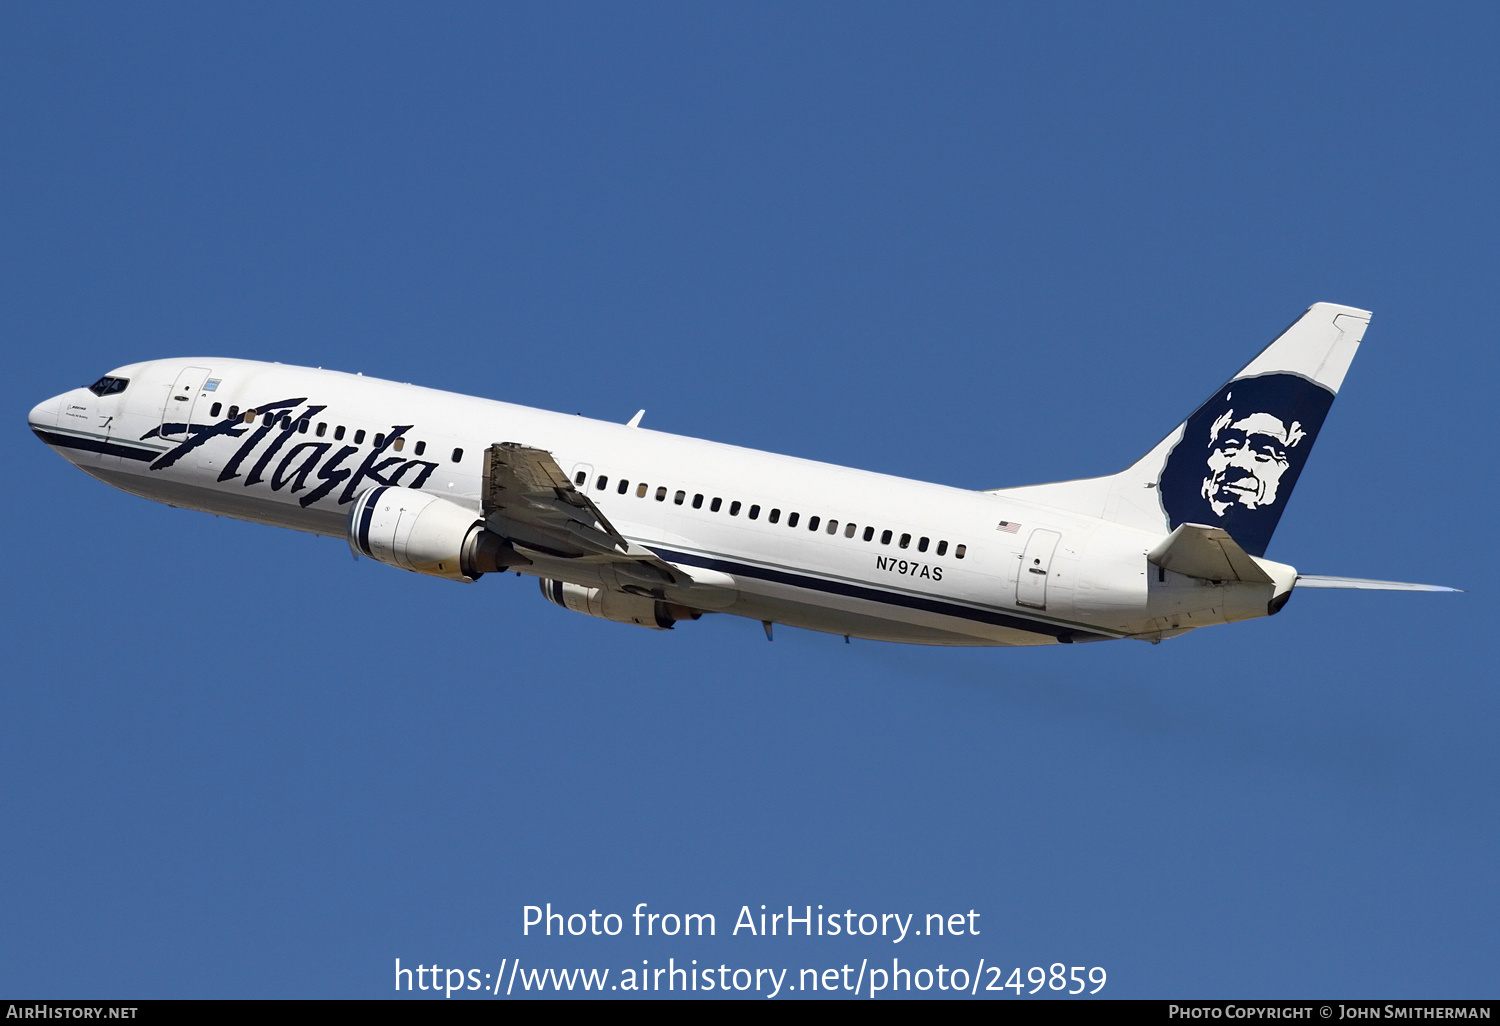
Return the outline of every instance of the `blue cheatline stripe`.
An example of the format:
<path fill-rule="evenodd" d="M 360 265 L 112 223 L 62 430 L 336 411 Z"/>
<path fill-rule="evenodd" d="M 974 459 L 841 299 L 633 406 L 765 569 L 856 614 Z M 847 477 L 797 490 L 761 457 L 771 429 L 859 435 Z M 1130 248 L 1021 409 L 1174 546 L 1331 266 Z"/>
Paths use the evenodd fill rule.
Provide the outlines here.
<path fill-rule="evenodd" d="M 374 558 L 369 546 L 369 531 L 374 510 L 375 504 L 383 492 L 388 490 L 388 486 L 382 486 L 373 490 L 366 496 L 360 518 L 360 522 L 357 534 L 357 539 L 360 549 L 368 556 Z"/>
<path fill-rule="evenodd" d="M 33 427 L 33 431 L 41 440 L 50 445 L 115 456 L 145 462 L 151 461 L 161 454 L 158 450 L 122 444 L 95 438 L 71 435 L 41 429 Z"/>
<path fill-rule="evenodd" d="M 652 550 L 665 560 L 690 566 L 699 566 L 733 575 L 737 574 L 811 590 L 926 611 L 1051 637 L 1065 644 L 1075 640 L 1075 634 L 1112 637 L 1102 632 L 1080 631 L 1023 617 L 940 600 L 908 595 L 839 581 L 834 581 L 733 561 L 657 548 Z"/>

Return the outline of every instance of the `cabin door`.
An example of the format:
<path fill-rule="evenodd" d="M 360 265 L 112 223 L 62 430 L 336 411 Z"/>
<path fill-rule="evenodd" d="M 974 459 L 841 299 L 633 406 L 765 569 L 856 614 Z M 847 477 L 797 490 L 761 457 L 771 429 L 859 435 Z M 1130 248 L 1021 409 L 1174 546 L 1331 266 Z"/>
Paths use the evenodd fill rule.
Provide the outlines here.
<path fill-rule="evenodd" d="M 1046 593 L 1051 561 L 1060 536 L 1058 532 L 1038 528 L 1032 532 L 1022 556 L 1021 565 L 1018 572 L 1016 601 L 1018 605 L 1039 609 L 1046 609 Z"/>
<path fill-rule="evenodd" d="M 189 437 L 188 426 L 192 423 L 195 407 L 210 373 L 209 368 L 189 367 L 181 371 L 167 396 L 163 411 L 160 432 L 161 438 L 183 440 Z"/>

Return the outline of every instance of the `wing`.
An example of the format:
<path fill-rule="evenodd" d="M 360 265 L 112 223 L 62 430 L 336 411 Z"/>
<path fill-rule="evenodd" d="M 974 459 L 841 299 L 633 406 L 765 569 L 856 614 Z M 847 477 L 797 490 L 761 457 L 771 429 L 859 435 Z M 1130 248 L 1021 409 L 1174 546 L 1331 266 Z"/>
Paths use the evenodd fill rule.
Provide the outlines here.
<path fill-rule="evenodd" d="M 508 539 L 518 551 L 595 563 L 609 563 L 650 583 L 690 584 L 684 573 L 657 557 L 651 550 L 627 541 L 587 496 L 574 487 L 549 452 L 516 443 L 495 443 L 485 450 L 482 499 L 486 528 Z"/>
<path fill-rule="evenodd" d="M 1302 588 L 1350 589 L 1431 592 L 1461 592 L 1461 589 L 1434 585 L 1315 575 L 1298 575 L 1295 587 Z"/>

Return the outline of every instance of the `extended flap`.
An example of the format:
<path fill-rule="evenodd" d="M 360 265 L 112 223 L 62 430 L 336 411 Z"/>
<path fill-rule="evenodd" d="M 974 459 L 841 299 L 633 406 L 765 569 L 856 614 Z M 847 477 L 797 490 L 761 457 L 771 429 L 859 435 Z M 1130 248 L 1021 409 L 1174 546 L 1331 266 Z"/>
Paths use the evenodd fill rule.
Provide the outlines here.
<path fill-rule="evenodd" d="M 1273 579 L 1221 528 L 1185 522 L 1146 555 L 1149 563 L 1173 572 L 1201 579 L 1216 581 L 1237 581 L 1260 584 L 1274 584 Z"/>

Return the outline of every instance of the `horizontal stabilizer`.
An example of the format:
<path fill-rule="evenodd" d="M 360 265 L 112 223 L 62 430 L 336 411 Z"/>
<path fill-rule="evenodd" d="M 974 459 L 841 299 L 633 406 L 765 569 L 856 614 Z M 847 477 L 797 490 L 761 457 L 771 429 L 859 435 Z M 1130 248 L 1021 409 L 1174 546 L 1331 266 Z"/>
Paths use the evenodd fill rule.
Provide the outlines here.
<path fill-rule="evenodd" d="M 1149 563 L 1170 571 L 1196 578 L 1217 581 L 1237 580 L 1248 583 L 1271 584 L 1275 581 L 1221 528 L 1195 524 L 1182 524 L 1146 555 Z"/>
<path fill-rule="evenodd" d="M 1298 575 L 1296 582 L 1296 588 L 1313 588 L 1437 592 L 1459 592 L 1463 590 L 1449 587 L 1425 584 L 1313 575 Z"/>

